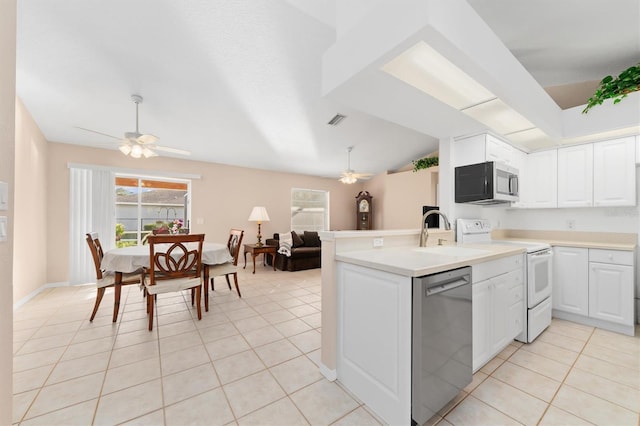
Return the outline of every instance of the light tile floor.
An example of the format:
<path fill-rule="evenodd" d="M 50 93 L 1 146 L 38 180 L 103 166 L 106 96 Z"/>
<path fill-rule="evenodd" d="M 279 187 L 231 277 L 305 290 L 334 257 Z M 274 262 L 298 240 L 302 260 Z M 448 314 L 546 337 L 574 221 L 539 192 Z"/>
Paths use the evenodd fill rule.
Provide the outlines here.
<path fill-rule="evenodd" d="M 290 273 L 258 267 L 255 275 L 242 270 L 239 277 L 243 298 L 227 288 L 225 279 L 216 278 L 216 291 L 211 294 L 210 311 L 198 322 L 188 293 L 159 298 L 154 331 L 148 332 L 144 298 L 135 286 L 124 287 L 119 321 L 112 323 L 113 292 L 108 290 L 94 323 L 87 321 L 95 299 L 94 286 L 65 287 L 46 290 L 14 313 L 14 397 L 13 422 L 22 425 L 89 425 L 138 424 L 161 425 L 231 424 L 302 425 L 379 425 L 379 421 L 367 408 L 338 384 L 325 380 L 317 370 L 320 353 L 320 269 Z M 429 422 L 442 425 L 563 424 L 638 425 L 640 407 L 640 337 L 628 337 L 556 319 L 533 345 L 512 344 L 476 374 L 471 385 Z"/>

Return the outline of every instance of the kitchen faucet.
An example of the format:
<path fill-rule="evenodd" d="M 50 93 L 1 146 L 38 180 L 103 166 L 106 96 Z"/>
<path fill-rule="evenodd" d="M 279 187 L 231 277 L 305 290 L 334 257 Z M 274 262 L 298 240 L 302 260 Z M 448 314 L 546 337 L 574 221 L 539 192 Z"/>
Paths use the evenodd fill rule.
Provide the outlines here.
<path fill-rule="evenodd" d="M 444 213 L 438 210 L 430 210 L 425 213 L 422 218 L 420 238 L 420 242 L 419 247 L 425 247 L 429 236 L 428 231 L 428 227 L 426 223 L 427 217 L 433 214 L 437 214 L 441 216 L 444 220 L 445 230 L 451 230 L 450 222 Z"/>

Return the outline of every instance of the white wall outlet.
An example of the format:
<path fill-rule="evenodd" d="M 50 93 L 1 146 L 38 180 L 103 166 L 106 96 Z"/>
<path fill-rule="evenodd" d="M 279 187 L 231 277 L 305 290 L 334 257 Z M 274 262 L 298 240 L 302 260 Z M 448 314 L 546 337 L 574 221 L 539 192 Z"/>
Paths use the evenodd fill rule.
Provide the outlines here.
<path fill-rule="evenodd" d="M 4 211 L 8 210 L 8 183 L 4 182 L 0 182 L 0 211 Z"/>
<path fill-rule="evenodd" d="M 573 219 L 568 219 L 567 222 L 567 228 L 571 230 L 575 229 L 575 220 Z"/>
<path fill-rule="evenodd" d="M 382 247 L 384 244 L 384 239 L 382 238 L 374 238 L 373 241 L 373 247 Z"/>
<path fill-rule="evenodd" d="M 204 223 L 204 218 L 200 217 L 196 218 L 196 224 L 199 225 L 203 225 Z"/>
<path fill-rule="evenodd" d="M 7 231 L 8 233 L 7 226 L 7 217 L 5 216 L 0 216 L 0 242 L 6 242 L 7 240 Z"/>

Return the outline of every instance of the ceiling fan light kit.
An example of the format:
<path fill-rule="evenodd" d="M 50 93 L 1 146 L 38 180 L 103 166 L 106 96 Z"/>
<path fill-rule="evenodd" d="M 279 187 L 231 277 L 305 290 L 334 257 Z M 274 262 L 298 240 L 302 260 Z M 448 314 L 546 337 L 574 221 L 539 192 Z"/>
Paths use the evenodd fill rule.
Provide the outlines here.
<path fill-rule="evenodd" d="M 150 134 L 141 134 L 139 131 L 139 105 L 143 100 L 142 96 L 134 94 L 130 96 L 136 106 L 136 127 L 134 132 L 124 132 L 124 139 L 104 133 L 81 127 L 76 128 L 120 140 L 119 150 L 125 155 L 134 158 L 148 158 L 155 157 L 159 155 L 156 151 L 162 151 L 187 156 L 192 154 L 188 151 L 176 148 L 154 145 L 159 138 Z"/>
<path fill-rule="evenodd" d="M 359 178 L 363 178 L 372 176 L 368 173 L 356 173 L 351 169 L 350 164 L 350 154 L 353 149 L 353 145 L 347 148 L 348 156 L 348 165 L 347 169 L 342 174 L 341 178 L 338 180 L 344 184 L 353 184 L 357 182 Z"/>

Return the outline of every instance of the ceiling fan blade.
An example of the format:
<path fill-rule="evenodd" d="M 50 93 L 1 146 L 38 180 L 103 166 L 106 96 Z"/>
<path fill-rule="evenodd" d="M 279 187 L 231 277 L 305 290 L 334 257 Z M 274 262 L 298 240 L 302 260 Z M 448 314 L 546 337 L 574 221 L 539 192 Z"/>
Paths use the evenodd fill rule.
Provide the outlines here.
<path fill-rule="evenodd" d="M 150 148 L 160 151 L 171 153 L 188 156 L 192 153 L 189 151 L 175 148 L 162 146 L 155 145 Z"/>
<path fill-rule="evenodd" d="M 153 135 L 149 134 L 143 134 L 139 136 L 136 138 L 137 142 L 144 145 L 145 144 L 151 144 L 156 142 L 159 138 Z"/>
<path fill-rule="evenodd" d="M 85 131 L 94 133 L 98 134 L 115 139 L 120 140 L 123 138 L 118 137 L 108 134 L 93 130 L 77 126 L 74 127 L 77 129 L 83 130 Z"/>

